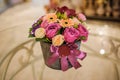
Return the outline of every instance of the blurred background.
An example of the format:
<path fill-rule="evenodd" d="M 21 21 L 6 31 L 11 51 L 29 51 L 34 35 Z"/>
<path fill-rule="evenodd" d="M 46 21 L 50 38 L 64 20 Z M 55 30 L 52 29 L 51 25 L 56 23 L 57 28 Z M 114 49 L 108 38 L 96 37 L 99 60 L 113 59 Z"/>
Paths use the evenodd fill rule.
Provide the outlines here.
<path fill-rule="evenodd" d="M 120 0 L 0 0 L 0 80 L 120 80 Z M 90 35 L 88 40 L 86 43 L 82 43 L 81 46 L 81 50 L 85 51 L 87 52 L 87 56 L 83 61 L 79 61 L 82 65 L 82 67 L 76 70 L 72 68 L 65 72 L 60 71 L 49 68 L 44 64 L 44 61 L 42 55 L 41 47 L 39 42 L 35 42 L 34 39 L 28 38 L 28 33 L 29 29 L 34 22 L 40 17 L 45 14 L 51 12 L 53 12 L 56 7 L 60 6 L 58 7 L 65 6 L 74 9 L 78 12 L 81 12 L 85 14 L 87 18 L 87 25 L 90 29 L 89 31 Z"/>

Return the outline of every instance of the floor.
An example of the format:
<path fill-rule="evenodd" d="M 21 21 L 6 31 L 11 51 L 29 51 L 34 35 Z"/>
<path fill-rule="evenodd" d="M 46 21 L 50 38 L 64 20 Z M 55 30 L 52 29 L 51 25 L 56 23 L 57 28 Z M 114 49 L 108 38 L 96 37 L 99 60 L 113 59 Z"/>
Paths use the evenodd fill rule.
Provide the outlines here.
<path fill-rule="evenodd" d="M 82 67 L 77 70 L 73 68 L 69 69 L 68 71 L 64 72 L 58 70 L 54 70 L 45 66 L 42 55 L 41 47 L 39 42 L 35 42 L 34 39 L 28 38 L 28 30 L 31 26 L 35 20 L 36 20 L 41 16 L 45 14 L 45 10 L 44 9 L 43 4 L 39 6 L 35 4 L 29 3 L 24 3 L 26 4 L 21 4 L 17 6 L 12 7 L 0 15 L 0 37 L 1 35 L 0 42 L 0 80 L 120 80 L 120 23 L 118 22 L 104 21 L 92 20 L 88 20 L 87 22 L 90 29 L 90 34 L 89 38 L 87 42 L 81 44 L 81 50 L 83 50 L 87 52 L 87 56 L 83 61 L 79 61 L 82 65 Z"/>

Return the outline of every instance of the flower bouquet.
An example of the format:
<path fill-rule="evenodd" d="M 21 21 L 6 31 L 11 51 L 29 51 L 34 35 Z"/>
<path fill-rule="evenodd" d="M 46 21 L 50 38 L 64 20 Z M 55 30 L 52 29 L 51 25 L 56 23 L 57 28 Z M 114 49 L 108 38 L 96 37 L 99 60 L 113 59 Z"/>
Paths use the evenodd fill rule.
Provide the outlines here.
<path fill-rule="evenodd" d="M 88 31 L 83 24 L 86 20 L 86 18 L 82 13 L 76 14 L 75 10 L 71 9 L 68 9 L 68 8 L 64 6 L 64 7 L 59 8 L 58 7 L 54 13 L 50 13 L 43 16 L 35 22 L 32 26 L 32 28 L 30 28 L 29 37 L 35 37 L 36 41 L 40 41 L 41 46 L 44 58 L 45 63 L 48 67 L 59 70 L 65 71 L 72 67 L 74 67 L 76 69 L 80 67 L 81 67 L 80 62 L 79 64 L 78 59 L 82 60 L 86 57 L 86 53 L 80 50 L 80 45 L 81 41 L 85 42 L 87 40 L 88 36 Z"/>

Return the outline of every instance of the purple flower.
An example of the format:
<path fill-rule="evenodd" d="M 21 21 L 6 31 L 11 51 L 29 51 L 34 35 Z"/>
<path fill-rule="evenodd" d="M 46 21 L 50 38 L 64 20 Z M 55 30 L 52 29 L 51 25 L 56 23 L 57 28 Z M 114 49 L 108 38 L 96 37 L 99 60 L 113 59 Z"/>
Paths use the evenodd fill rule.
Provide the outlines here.
<path fill-rule="evenodd" d="M 57 12 L 64 13 L 66 13 L 68 17 L 76 16 L 76 14 L 75 10 L 67 8 L 68 7 L 64 6 L 60 8 L 58 6 L 57 11 Z"/>
<path fill-rule="evenodd" d="M 75 10 L 71 9 L 68 9 L 66 12 L 68 17 L 75 16 L 76 16 Z"/>
<path fill-rule="evenodd" d="M 78 30 L 72 27 L 70 28 L 66 28 L 64 32 L 64 37 L 66 42 L 71 43 L 72 43 L 77 39 L 79 38 L 80 34 Z"/>
<path fill-rule="evenodd" d="M 35 36 L 35 30 L 39 28 L 40 27 L 38 23 L 37 25 L 37 22 L 32 25 L 32 30 L 30 34 L 33 34 L 31 35 Z"/>
<path fill-rule="evenodd" d="M 32 31 L 29 33 L 32 34 L 34 37 L 35 35 L 35 30 L 41 27 L 40 26 L 40 25 L 43 19 L 43 16 L 39 18 L 32 26 Z"/>
<path fill-rule="evenodd" d="M 58 23 L 52 23 L 48 25 L 46 29 L 46 35 L 49 39 L 53 38 L 56 34 L 57 32 L 61 27 Z"/>
<path fill-rule="evenodd" d="M 57 6 L 57 11 L 61 13 L 63 13 L 69 9 L 65 6 L 64 6 L 60 8 L 58 7 Z"/>
<path fill-rule="evenodd" d="M 80 37 L 83 37 L 84 38 L 83 41 L 86 41 L 88 37 L 88 33 L 89 35 L 88 31 L 83 25 L 79 24 L 78 27 L 78 29 L 80 33 Z"/>

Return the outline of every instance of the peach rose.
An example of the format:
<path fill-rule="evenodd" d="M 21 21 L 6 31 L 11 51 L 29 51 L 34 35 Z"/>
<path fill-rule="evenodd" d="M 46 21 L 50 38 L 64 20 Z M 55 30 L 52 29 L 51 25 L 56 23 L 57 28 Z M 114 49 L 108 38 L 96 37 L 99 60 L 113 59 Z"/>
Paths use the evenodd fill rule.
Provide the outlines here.
<path fill-rule="evenodd" d="M 62 44 L 64 41 L 64 36 L 62 35 L 56 35 L 56 36 L 52 38 L 52 43 L 54 46 L 58 46 L 62 45 Z"/>
<path fill-rule="evenodd" d="M 43 38 L 45 35 L 45 29 L 43 28 L 39 28 L 35 30 L 35 37 L 38 38 Z"/>

